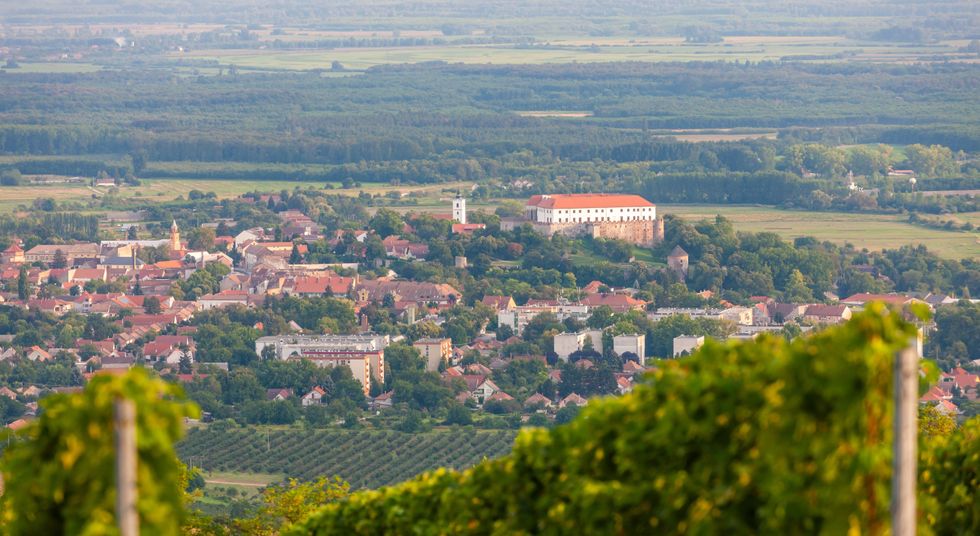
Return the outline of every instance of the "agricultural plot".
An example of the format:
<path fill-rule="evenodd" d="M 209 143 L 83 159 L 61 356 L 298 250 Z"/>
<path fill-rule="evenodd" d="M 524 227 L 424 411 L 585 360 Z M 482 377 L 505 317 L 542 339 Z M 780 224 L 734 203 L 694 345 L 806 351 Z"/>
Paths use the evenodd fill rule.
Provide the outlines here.
<path fill-rule="evenodd" d="M 463 469 L 476 464 L 485 458 L 495 458 L 509 453 L 516 431 L 488 431 L 456 430 L 409 434 L 393 431 L 312 431 L 296 429 L 251 429 L 227 430 L 193 429 L 177 447 L 181 459 L 193 458 L 196 465 L 206 472 L 276 474 L 306 479 L 337 475 L 349 482 L 353 488 L 374 488 L 407 480 L 423 472 L 440 467 Z"/>
<path fill-rule="evenodd" d="M 950 231 L 927 228 L 910 224 L 901 215 L 798 211 L 759 206 L 729 205 L 658 205 L 661 213 L 672 214 L 691 220 L 711 218 L 719 214 L 733 221 L 737 230 L 756 232 L 772 232 L 791 240 L 804 235 L 840 244 L 850 243 L 857 247 L 871 250 L 892 249 L 905 245 L 925 244 L 931 251 L 947 258 L 980 258 L 980 234 L 974 232 Z"/>
<path fill-rule="evenodd" d="M 170 55 L 170 59 L 204 60 L 251 70 L 298 70 L 329 69 L 333 61 L 340 61 L 346 68 L 360 70 L 380 65 L 443 61 L 451 63 L 496 64 L 534 64 L 636 61 L 644 62 L 679 61 L 776 61 L 784 59 L 807 61 L 872 61 L 880 63 L 902 63 L 912 61 L 954 60 L 968 61 L 968 55 L 959 53 L 953 42 L 905 46 L 850 40 L 844 37 L 824 36 L 807 37 L 793 36 L 743 36 L 729 38 L 719 43 L 688 43 L 679 38 L 641 39 L 598 39 L 585 41 L 580 38 L 549 40 L 535 46 L 493 45 L 456 45 L 452 44 L 419 46 L 338 48 L 330 50 L 303 50 L 205 49 Z"/>
<path fill-rule="evenodd" d="M 206 179 L 144 179 L 139 187 L 124 186 L 117 189 L 115 195 L 121 199 L 133 199 L 159 202 L 172 200 L 182 196 L 186 198 L 191 191 L 214 192 L 219 199 L 232 198 L 251 191 L 271 192 L 309 188 L 320 189 L 329 184 L 337 189 L 331 191 L 338 194 L 356 196 L 362 191 L 372 195 L 395 191 L 418 198 L 422 204 L 428 202 L 434 205 L 443 190 L 467 189 L 473 184 L 469 182 L 448 183 L 418 186 L 394 186 L 382 183 L 366 183 L 359 187 L 341 189 L 339 184 L 314 181 L 238 180 Z M 76 202 L 105 196 L 110 190 L 103 187 L 96 188 L 80 183 L 63 184 L 12 186 L 0 187 L 0 213 L 11 213 L 21 205 L 30 206 L 36 198 L 51 198 L 58 202 Z"/>

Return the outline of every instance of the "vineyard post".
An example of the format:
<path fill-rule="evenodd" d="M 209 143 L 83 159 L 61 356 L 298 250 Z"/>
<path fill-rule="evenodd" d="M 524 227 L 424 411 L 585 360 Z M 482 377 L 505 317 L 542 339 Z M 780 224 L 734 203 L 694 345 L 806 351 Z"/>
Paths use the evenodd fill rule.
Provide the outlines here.
<path fill-rule="evenodd" d="M 138 536 L 137 487 L 136 476 L 137 466 L 136 451 L 135 406 L 131 400 L 120 398 L 114 402 L 115 447 L 116 451 L 116 512 L 117 522 L 121 536 Z"/>
<path fill-rule="evenodd" d="M 918 364 L 919 354 L 916 340 L 906 348 L 896 354 L 894 368 L 894 428 L 892 494 L 891 501 L 892 535 L 897 536 L 914 536 L 916 532 L 916 459 L 918 380 Z"/>

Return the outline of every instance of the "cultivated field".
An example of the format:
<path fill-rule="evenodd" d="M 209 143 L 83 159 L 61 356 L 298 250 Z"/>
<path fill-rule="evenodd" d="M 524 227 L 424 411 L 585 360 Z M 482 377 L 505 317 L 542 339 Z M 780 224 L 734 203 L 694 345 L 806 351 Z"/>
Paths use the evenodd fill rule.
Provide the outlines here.
<path fill-rule="evenodd" d="M 497 458 L 510 452 L 516 432 L 512 430 L 495 430 L 477 431 L 453 429 L 411 434 L 392 431 L 356 431 L 324 430 L 312 431 L 294 428 L 252 427 L 222 432 L 206 429 L 192 429 L 176 449 L 183 460 L 193 455 L 197 466 L 203 468 L 207 480 L 209 471 L 232 472 L 246 480 L 251 472 L 263 475 L 285 474 L 290 477 L 309 479 L 336 475 L 348 481 L 354 489 L 373 488 L 400 482 L 437 467 L 465 469 L 487 458 Z"/>
<path fill-rule="evenodd" d="M 676 215 L 692 220 L 713 217 L 720 214 L 733 221 L 737 230 L 757 232 L 766 231 L 773 232 L 788 239 L 809 236 L 841 244 L 850 243 L 857 247 L 872 250 L 890 249 L 909 244 L 925 244 L 931 251 L 948 258 L 980 258 L 980 233 L 932 229 L 910 224 L 900 215 L 859 214 L 848 213 L 793 211 L 768 207 L 712 205 L 662 205 L 657 206 L 662 213 Z M 961 219 L 980 221 L 980 216 L 974 215 L 958 215 Z"/>
<path fill-rule="evenodd" d="M 205 179 L 144 179 L 139 187 L 124 186 L 117 188 L 114 195 L 122 199 L 140 199 L 152 201 L 169 201 L 182 196 L 186 198 L 191 191 L 214 192 L 219 199 L 232 198 L 251 191 L 276 192 L 283 190 L 292 190 L 297 187 L 320 189 L 330 183 L 333 187 L 332 193 L 356 196 L 362 191 L 372 195 L 396 191 L 407 194 L 414 193 L 424 198 L 438 195 L 444 189 L 468 189 L 472 184 L 468 182 L 448 183 L 418 186 L 395 186 L 379 183 L 366 183 L 359 187 L 342 189 L 339 184 L 314 181 L 235 180 Z M 15 211 L 20 205 L 29 206 L 36 198 L 51 198 L 58 202 L 82 202 L 107 195 L 111 190 L 103 187 L 96 188 L 83 184 L 54 184 L 44 185 L 8 186 L 0 187 L 0 214 Z"/>
<path fill-rule="evenodd" d="M 379 65 L 439 61 L 454 63 L 528 64 L 633 61 L 649 62 L 670 61 L 774 61 L 782 59 L 794 59 L 808 61 L 869 61 L 891 63 L 944 60 L 973 61 L 977 56 L 958 53 L 956 41 L 906 46 L 851 40 L 843 37 L 757 36 L 731 37 L 720 43 L 687 43 L 679 38 L 637 39 L 555 39 L 531 46 L 499 45 L 457 45 L 451 44 L 425 46 L 340 48 L 329 50 L 301 50 L 205 49 L 169 55 L 173 59 L 197 59 L 254 70 L 296 70 L 329 69 L 333 61 L 339 61 L 348 69 L 364 69 Z"/>

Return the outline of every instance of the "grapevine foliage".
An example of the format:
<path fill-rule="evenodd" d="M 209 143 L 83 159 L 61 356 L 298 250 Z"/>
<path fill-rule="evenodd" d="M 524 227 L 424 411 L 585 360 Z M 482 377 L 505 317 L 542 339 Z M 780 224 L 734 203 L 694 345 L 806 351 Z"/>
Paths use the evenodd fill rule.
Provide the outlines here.
<path fill-rule="evenodd" d="M 914 334 L 912 325 L 874 305 L 848 323 L 790 343 L 772 336 L 750 343 L 708 343 L 694 357 L 666 363 L 628 396 L 591 402 L 571 424 L 551 430 L 533 429 L 521 432 L 510 455 L 461 472 L 440 469 L 398 486 L 357 493 L 346 500 L 326 506 L 291 533 L 298 534 L 610 534 L 885 534 L 889 528 L 893 356 Z M 922 442 L 933 451 L 923 454 L 923 471 L 932 483 L 921 486 L 920 533 L 968 533 L 980 514 L 976 501 L 978 443 L 976 422 L 938 443 Z M 972 472 L 958 469 L 965 464 L 974 468 Z"/>
<path fill-rule="evenodd" d="M 184 401 L 179 387 L 151 378 L 145 370 L 137 368 L 122 376 L 99 375 L 94 378 L 82 393 L 53 395 L 43 399 L 41 416 L 24 430 L 5 452 L 1 467 L 6 488 L 2 500 L 2 529 L 5 534 L 116 534 L 114 503 L 116 497 L 114 459 L 113 407 L 115 399 L 122 397 L 132 400 L 136 405 L 138 510 L 141 534 L 178 534 L 183 516 L 181 471 L 173 446 L 182 433 L 182 419 L 196 415 L 197 409 Z"/>

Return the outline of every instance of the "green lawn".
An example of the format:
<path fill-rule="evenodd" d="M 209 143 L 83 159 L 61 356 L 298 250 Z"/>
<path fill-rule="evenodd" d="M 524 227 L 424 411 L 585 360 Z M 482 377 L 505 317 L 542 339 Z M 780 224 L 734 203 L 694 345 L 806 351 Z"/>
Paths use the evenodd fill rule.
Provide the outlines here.
<path fill-rule="evenodd" d="M 776 233 L 788 239 L 809 236 L 841 244 L 849 242 L 860 248 L 875 250 L 895 248 L 907 244 L 925 244 L 931 251 L 948 258 L 980 258 L 980 233 L 931 229 L 907 223 L 902 215 L 860 214 L 849 213 L 793 211 L 761 206 L 689 205 L 658 205 L 662 214 L 673 214 L 692 220 L 712 218 L 718 213 L 732 220 L 737 230 L 757 232 L 767 231 Z M 980 221 L 980 217 L 972 215 L 973 221 Z M 964 219 L 971 215 L 957 215 Z"/>

